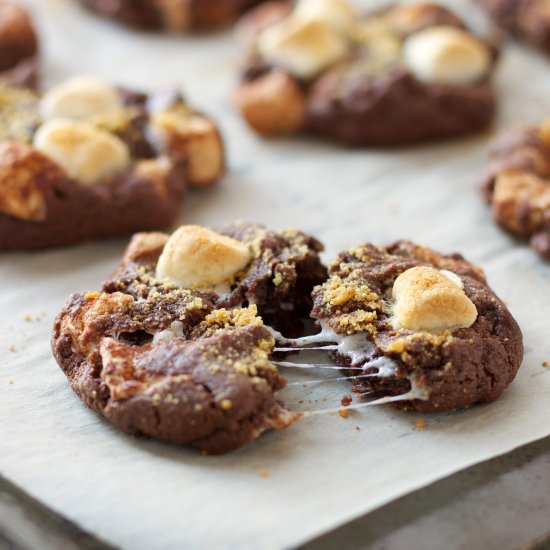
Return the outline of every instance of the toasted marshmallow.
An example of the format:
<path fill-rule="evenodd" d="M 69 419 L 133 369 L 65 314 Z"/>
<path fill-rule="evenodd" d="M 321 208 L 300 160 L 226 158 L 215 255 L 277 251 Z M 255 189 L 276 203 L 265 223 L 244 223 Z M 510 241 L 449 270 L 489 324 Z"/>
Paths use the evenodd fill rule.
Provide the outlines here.
<path fill-rule="evenodd" d="M 40 127 L 35 135 L 33 144 L 35 148 L 57 163 L 72 178 L 87 185 L 94 185 L 98 183 L 104 178 L 126 168 L 130 162 L 130 152 L 125 143 L 117 137 L 88 123 L 62 119 L 58 119 L 47 122 Z"/>
<path fill-rule="evenodd" d="M 42 157 L 28 145 L 11 141 L 0 142 L 0 212 L 4 213 L 19 219 L 38 222 L 46 220 L 47 214 L 47 207 L 45 194 L 37 181 L 48 177 L 51 172 L 50 161 Z"/>
<path fill-rule="evenodd" d="M 406 329 L 439 333 L 448 330 L 469 327 L 475 322 L 478 314 L 475 304 L 465 295 L 462 281 L 456 274 L 425 266 L 419 266 L 407 270 L 396 279 L 392 290 L 394 300 L 393 323 L 395 329 Z"/>
<path fill-rule="evenodd" d="M 329 25 L 336 30 L 345 33 L 349 31 L 357 18 L 357 13 L 347 0 L 299 0 L 293 13 L 292 17 L 305 22 L 310 21 L 321 21 Z"/>
<path fill-rule="evenodd" d="M 215 182 L 222 176 L 225 169 L 225 157 L 222 139 L 214 123 L 205 117 L 185 109 L 174 108 L 158 112 L 152 117 L 149 131 L 153 140 L 162 149 L 177 153 L 187 159 L 187 178 L 192 185 L 199 187 L 205 187 Z"/>
<path fill-rule="evenodd" d="M 296 77 L 305 80 L 313 78 L 325 69 L 342 60 L 349 54 L 349 44 L 347 39 L 325 22 L 316 20 L 303 22 L 291 18 L 283 22 L 267 28 L 260 36 L 258 42 L 258 48 L 261 55 L 269 62 L 286 70 Z"/>
<path fill-rule="evenodd" d="M 461 86 L 471 85 L 482 79 L 489 71 L 491 64 L 491 54 L 487 45 L 464 30 L 449 26 L 435 26 L 423 30 L 412 35 L 405 41 L 403 51 L 404 60 L 406 65 L 416 78 L 424 82 L 443 83 Z"/>
<path fill-rule="evenodd" d="M 209 229 L 194 225 L 182 226 L 171 235 L 157 263 L 156 275 L 158 279 L 166 279 L 173 284 L 187 288 L 202 287 L 215 287 L 231 283 L 237 273 L 245 268 L 251 259 L 251 254 L 247 247 L 241 242 L 226 236 L 221 235 Z"/>
<path fill-rule="evenodd" d="M 114 88 L 101 79 L 90 76 L 78 76 L 68 80 L 53 88 L 43 96 L 40 107 L 41 113 L 44 119 L 62 118 L 80 120 L 87 119 L 98 116 L 103 116 L 119 111 L 123 106 L 120 96 Z"/>

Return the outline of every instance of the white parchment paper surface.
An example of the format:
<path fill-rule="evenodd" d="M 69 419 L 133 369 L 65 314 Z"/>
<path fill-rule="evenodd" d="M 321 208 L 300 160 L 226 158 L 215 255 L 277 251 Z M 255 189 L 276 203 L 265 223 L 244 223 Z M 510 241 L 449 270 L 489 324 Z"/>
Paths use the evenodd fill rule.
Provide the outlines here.
<path fill-rule="evenodd" d="M 192 195 L 181 214 L 186 223 L 219 224 L 243 218 L 277 228 L 293 225 L 318 236 L 327 244 L 327 261 L 340 249 L 368 240 L 383 243 L 406 237 L 447 252 L 458 251 L 485 268 L 492 287 L 506 301 L 524 330 L 527 356 L 515 382 L 497 403 L 450 414 L 422 415 L 426 428 L 416 429 L 417 416 L 385 408 L 370 409 L 343 419 L 336 415 L 305 419 L 286 431 L 268 434 L 252 445 L 224 457 L 206 457 L 189 450 L 123 435 L 89 410 L 76 397 L 50 354 L 49 337 L 52 320 L 71 292 L 97 289 L 119 260 L 127 241 L 123 239 L 48 252 L 8 254 L 0 256 L 0 472 L 49 506 L 100 537 L 124 548 L 166 548 L 231 547 L 278 548 L 296 545 L 370 511 L 395 498 L 466 467 L 550 434 L 550 370 L 541 364 L 550 357 L 550 266 L 539 260 L 531 250 L 494 227 L 476 189 L 476 180 L 486 158 L 488 134 L 477 138 L 397 151 L 351 151 L 305 139 L 262 141 L 253 136 L 233 112 L 229 100 L 239 57 L 230 32 L 205 36 L 167 37 L 134 33 L 88 15 L 66 0 L 29 0 L 43 37 L 43 69 L 47 86 L 75 73 L 96 73 L 119 83 L 146 89 L 171 83 L 183 84 L 191 102 L 217 117 L 226 136 L 231 172 L 220 188 Z M 502 102 L 498 126 L 537 121 L 550 113 L 550 62 L 513 44 L 506 52 L 498 76 Z"/>

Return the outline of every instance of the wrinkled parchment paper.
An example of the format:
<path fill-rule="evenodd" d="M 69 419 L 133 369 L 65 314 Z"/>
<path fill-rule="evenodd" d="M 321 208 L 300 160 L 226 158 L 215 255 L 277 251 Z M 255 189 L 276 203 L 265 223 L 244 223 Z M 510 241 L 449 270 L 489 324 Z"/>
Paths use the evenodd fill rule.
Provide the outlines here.
<path fill-rule="evenodd" d="M 332 414 L 303 420 L 287 431 L 269 434 L 253 445 L 223 457 L 206 457 L 189 450 L 121 434 L 89 410 L 74 395 L 50 354 L 49 335 L 53 318 L 71 292 L 96 289 L 118 261 L 126 243 L 124 239 L 35 254 L 2 254 L 0 258 L 0 472 L 49 506 L 104 539 L 126 548 L 277 547 L 296 545 L 359 516 L 395 498 L 466 467 L 550 434 L 550 369 L 541 365 L 550 355 L 550 265 L 543 264 L 529 249 L 492 225 L 474 184 L 486 158 L 488 136 L 398 151 L 350 151 L 304 139 L 260 141 L 245 128 L 227 101 L 236 69 L 237 53 L 230 32 L 197 37 L 162 37 L 131 32 L 85 14 L 66 0 L 29 0 L 44 39 L 43 67 L 48 85 L 77 72 L 97 73 L 123 84 L 149 88 L 174 82 L 183 84 L 194 104 L 218 117 L 227 140 L 231 173 L 218 189 L 192 194 L 181 218 L 189 223 L 220 224 L 239 218 L 262 222 L 276 228 L 295 226 L 318 235 L 327 245 L 326 260 L 340 249 L 368 240 L 384 243 L 404 236 L 447 252 L 458 250 L 485 268 L 492 286 L 507 302 L 524 330 L 527 356 L 515 382 L 497 403 L 450 414 L 426 415 L 405 414 L 389 408 L 371 408 L 344 419 Z M 550 113 L 550 62 L 514 45 L 507 50 L 498 76 L 502 99 L 500 126 L 516 122 L 533 122 Z M 333 390 L 342 395 L 349 387 L 344 383 Z M 425 429 L 415 428 L 419 417 L 425 421 Z"/>

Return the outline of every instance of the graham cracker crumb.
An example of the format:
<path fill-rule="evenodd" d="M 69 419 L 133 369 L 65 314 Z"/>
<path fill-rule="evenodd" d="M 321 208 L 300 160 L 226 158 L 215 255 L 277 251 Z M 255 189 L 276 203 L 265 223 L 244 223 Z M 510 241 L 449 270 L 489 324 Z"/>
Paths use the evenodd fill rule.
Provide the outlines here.
<path fill-rule="evenodd" d="M 420 419 L 419 418 L 416 422 L 416 428 L 420 430 L 425 428 L 425 424 L 424 420 Z"/>
<path fill-rule="evenodd" d="M 260 475 L 265 478 L 269 477 L 270 474 L 268 469 L 263 469 L 260 471 Z"/>
<path fill-rule="evenodd" d="M 345 419 L 348 418 L 350 411 L 346 409 L 340 409 L 338 412 L 340 416 L 341 417 Z"/>
<path fill-rule="evenodd" d="M 221 401 L 221 407 L 223 410 L 227 410 L 231 409 L 233 405 L 232 401 L 228 399 L 225 399 Z"/>

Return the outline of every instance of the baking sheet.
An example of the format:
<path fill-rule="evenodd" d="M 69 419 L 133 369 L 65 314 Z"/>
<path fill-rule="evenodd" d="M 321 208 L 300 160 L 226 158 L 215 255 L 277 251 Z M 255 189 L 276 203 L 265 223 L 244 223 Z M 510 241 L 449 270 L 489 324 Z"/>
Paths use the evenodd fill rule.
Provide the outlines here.
<path fill-rule="evenodd" d="M 550 434 L 550 369 L 541 365 L 549 357 L 550 267 L 539 260 L 524 243 L 517 242 L 492 225 L 474 186 L 486 157 L 488 136 L 397 151 L 351 151 L 301 138 L 261 142 L 247 130 L 228 104 L 238 57 L 230 32 L 200 37 L 162 37 L 131 32 L 83 13 L 67 0 L 29 0 L 44 38 L 43 67 L 48 85 L 77 72 L 97 73 L 118 82 L 148 89 L 173 82 L 183 84 L 192 103 L 218 117 L 227 140 L 231 172 L 220 188 L 191 195 L 181 219 L 188 223 L 218 224 L 244 218 L 274 227 L 297 226 L 318 236 L 327 244 L 327 261 L 340 249 L 368 240 L 384 243 L 403 236 L 448 252 L 458 250 L 485 268 L 491 285 L 506 301 L 524 330 L 527 356 L 515 382 L 497 403 L 450 414 L 426 415 L 406 414 L 387 408 L 371 408 L 342 419 L 336 414 L 305 419 L 286 431 L 267 434 L 256 443 L 224 457 L 206 457 L 189 450 L 121 434 L 89 410 L 76 397 L 50 355 L 49 336 L 52 320 L 71 292 L 96 289 L 118 262 L 127 241 L 123 239 L 36 254 L 3 254 L 0 259 L 0 473 L 48 505 L 101 538 L 126 548 L 225 547 L 281 548 L 296 545 L 370 511 L 395 498 L 473 464 Z M 513 45 L 507 52 L 498 75 L 503 98 L 499 124 L 536 121 L 550 112 L 550 63 L 537 55 Z M 332 389 L 341 395 L 349 388 L 345 383 Z M 417 419 L 424 419 L 425 429 L 416 428 Z"/>

